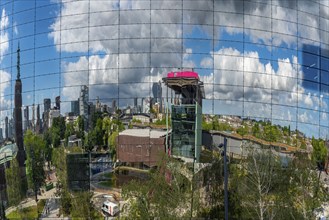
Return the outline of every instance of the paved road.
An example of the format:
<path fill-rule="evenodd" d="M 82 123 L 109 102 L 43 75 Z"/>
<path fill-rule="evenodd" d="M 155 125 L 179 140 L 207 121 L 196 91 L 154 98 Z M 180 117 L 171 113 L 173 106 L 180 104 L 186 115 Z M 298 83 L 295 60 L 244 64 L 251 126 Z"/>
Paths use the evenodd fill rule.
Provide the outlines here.
<path fill-rule="evenodd" d="M 40 218 L 41 219 L 45 220 L 50 219 L 70 219 L 68 218 L 62 218 L 64 217 L 59 215 L 60 202 L 58 198 L 51 198 L 46 201 L 46 204 Z"/>

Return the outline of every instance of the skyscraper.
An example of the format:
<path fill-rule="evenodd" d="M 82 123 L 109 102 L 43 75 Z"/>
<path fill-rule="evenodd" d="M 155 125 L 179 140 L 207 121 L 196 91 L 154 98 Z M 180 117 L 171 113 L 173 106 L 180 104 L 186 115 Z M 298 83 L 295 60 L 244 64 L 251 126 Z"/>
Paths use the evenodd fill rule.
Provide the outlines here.
<path fill-rule="evenodd" d="M 51 107 L 51 99 L 47 98 L 45 99 L 44 100 L 44 111 L 42 115 L 43 122 L 43 126 L 42 126 L 44 131 L 48 129 L 49 125 L 49 114 Z"/>
<path fill-rule="evenodd" d="M 3 130 L 4 129 L 0 128 L 0 144 L 3 140 Z"/>
<path fill-rule="evenodd" d="M 79 100 L 75 100 L 77 101 L 71 101 L 71 112 L 75 115 L 73 116 L 78 116 L 80 111 L 79 110 Z"/>
<path fill-rule="evenodd" d="M 58 110 L 60 110 L 60 96 L 57 96 L 55 99 L 55 108 Z"/>
<path fill-rule="evenodd" d="M 9 124 L 8 118 L 6 115 L 5 120 L 5 139 L 8 139 L 9 137 L 9 131 L 8 128 L 9 130 L 8 122 Z"/>
<path fill-rule="evenodd" d="M 35 127 L 36 123 L 35 118 L 35 104 L 33 104 L 32 107 L 32 130 L 35 131 Z"/>
<path fill-rule="evenodd" d="M 37 119 L 36 124 L 36 133 L 39 134 L 41 133 L 42 128 L 40 116 L 40 106 L 38 103 L 37 108 L 37 117 L 36 121 Z"/>
<path fill-rule="evenodd" d="M 161 81 L 157 82 L 154 82 L 152 87 L 153 97 L 154 99 L 153 100 L 154 102 L 159 104 L 159 112 L 162 113 L 162 92 Z"/>
<path fill-rule="evenodd" d="M 47 98 L 45 99 L 44 100 L 44 112 L 46 112 L 50 110 L 51 106 L 51 99 Z"/>
<path fill-rule="evenodd" d="M 89 102 L 88 104 L 89 96 L 89 88 L 85 85 L 81 86 L 79 101 L 79 103 L 80 117 L 81 115 L 84 119 L 84 125 L 85 129 L 88 129 L 89 113 Z"/>
<path fill-rule="evenodd" d="M 27 105 L 24 110 L 24 129 L 22 130 L 27 131 L 25 130 L 29 129 L 29 108 Z"/>
<path fill-rule="evenodd" d="M 113 98 L 111 108 L 112 109 L 112 113 L 115 113 L 117 109 L 116 102 L 115 98 L 114 100 Z"/>
<path fill-rule="evenodd" d="M 22 120 L 22 83 L 20 77 L 20 49 L 18 45 L 17 54 L 17 77 L 15 85 L 15 101 L 14 99 L 15 106 L 14 110 L 15 126 L 15 139 L 17 147 L 18 147 L 17 158 L 20 169 L 20 174 L 21 178 L 25 183 L 26 179 L 25 163 L 26 157 L 26 153 L 23 145 L 23 141 Z"/>
<path fill-rule="evenodd" d="M 136 96 L 134 99 L 134 107 L 137 107 L 138 103 L 138 98 Z"/>

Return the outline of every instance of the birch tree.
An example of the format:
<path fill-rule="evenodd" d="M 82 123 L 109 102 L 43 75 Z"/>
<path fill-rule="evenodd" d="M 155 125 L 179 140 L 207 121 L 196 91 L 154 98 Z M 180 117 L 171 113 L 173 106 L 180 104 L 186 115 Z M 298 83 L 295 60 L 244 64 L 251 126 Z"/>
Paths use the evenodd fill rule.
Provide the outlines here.
<path fill-rule="evenodd" d="M 271 191 L 273 187 L 274 182 L 274 178 L 280 178 L 276 174 L 275 170 L 279 167 L 278 161 L 275 159 L 271 150 L 263 150 L 251 148 L 248 155 L 247 159 L 241 162 L 242 168 L 243 173 L 240 179 L 241 182 L 239 192 L 242 204 L 245 210 L 247 215 L 254 219 L 273 219 L 275 216 L 274 199 L 271 195 Z"/>

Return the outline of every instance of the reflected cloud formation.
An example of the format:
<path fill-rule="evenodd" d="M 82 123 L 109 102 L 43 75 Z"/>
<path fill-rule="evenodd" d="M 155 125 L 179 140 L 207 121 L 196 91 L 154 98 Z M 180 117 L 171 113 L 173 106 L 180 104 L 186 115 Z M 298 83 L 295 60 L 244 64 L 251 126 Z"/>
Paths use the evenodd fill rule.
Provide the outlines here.
<path fill-rule="evenodd" d="M 63 102 L 69 102 L 78 99 L 81 85 L 90 85 L 90 100 L 94 100 L 98 97 L 103 100 L 117 99 L 119 105 L 126 106 L 132 103 L 134 98 L 152 97 L 152 84 L 159 81 L 169 72 L 180 68 L 184 69 L 193 68 L 200 76 L 205 85 L 206 99 L 203 112 L 211 114 L 223 114 L 230 113 L 245 117 L 275 120 L 283 124 L 289 123 L 297 125 L 301 123 L 315 124 L 329 127 L 329 123 L 321 124 L 322 119 L 327 121 L 329 110 L 329 71 L 326 65 L 329 59 L 329 8 L 327 0 L 319 0 L 315 2 L 291 0 L 255 1 L 223 0 L 214 1 L 194 0 L 125 0 L 101 1 L 92 0 L 88 1 L 59 1 L 48 3 L 59 7 L 51 13 L 56 15 L 47 20 L 42 36 L 37 37 L 44 40 L 49 48 L 41 47 L 37 49 L 44 49 L 45 60 L 56 60 L 58 69 L 51 71 L 59 75 L 57 79 L 60 88 L 52 87 L 55 94 L 59 90 Z M 13 17 L 6 16 L 6 10 L 2 8 L 1 25 L 1 58 L 9 48 L 10 36 L 7 31 Z M 1 86 L 1 103 L 5 101 L 4 96 L 9 94 L 8 86 Z M 18 36 L 22 33 L 22 25 L 14 25 Z M 1 81 L 10 80 L 10 76 L 3 71 Z"/>

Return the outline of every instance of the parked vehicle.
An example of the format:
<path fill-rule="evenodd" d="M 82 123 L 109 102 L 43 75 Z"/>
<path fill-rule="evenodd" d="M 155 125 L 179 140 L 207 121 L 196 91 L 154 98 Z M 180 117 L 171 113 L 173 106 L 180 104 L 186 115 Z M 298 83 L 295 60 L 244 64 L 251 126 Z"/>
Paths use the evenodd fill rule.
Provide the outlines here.
<path fill-rule="evenodd" d="M 119 206 L 116 204 L 107 200 L 107 201 L 104 202 L 102 207 L 102 211 L 105 212 L 103 213 L 111 216 L 115 216 L 119 211 Z"/>

